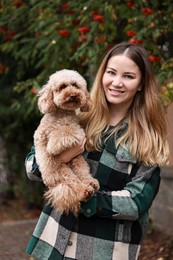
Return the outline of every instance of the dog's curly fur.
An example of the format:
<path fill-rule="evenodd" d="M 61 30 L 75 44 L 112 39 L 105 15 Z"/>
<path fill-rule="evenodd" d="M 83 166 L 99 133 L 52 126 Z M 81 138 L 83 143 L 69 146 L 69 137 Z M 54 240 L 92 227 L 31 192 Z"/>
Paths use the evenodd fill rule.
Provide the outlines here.
<path fill-rule="evenodd" d="M 81 155 L 76 157 L 68 163 L 64 163 L 60 158 L 60 153 L 78 143 L 82 136 L 85 136 L 84 131 L 79 124 L 78 121 L 75 110 L 79 108 L 82 111 L 88 111 L 91 106 L 91 102 L 89 94 L 87 90 L 87 85 L 85 79 L 76 71 L 63 69 L 50 76 L 48 83 L 38 92 L 38 108 L 44 115 L 39 125 L 34 134 L 34 142 L 36 153 L 36 160 L 39 166 L 43 181 L 48 188 L 44 195 L 45 197 L 52 206 L 59 211 L 65 213 L 73 212 L 77 216 L 80 210 L 81 202 L 86 200 L 94 194 L 99 188 L 99 182 L 90 175 L 89 167 L 87 163 Z"/>

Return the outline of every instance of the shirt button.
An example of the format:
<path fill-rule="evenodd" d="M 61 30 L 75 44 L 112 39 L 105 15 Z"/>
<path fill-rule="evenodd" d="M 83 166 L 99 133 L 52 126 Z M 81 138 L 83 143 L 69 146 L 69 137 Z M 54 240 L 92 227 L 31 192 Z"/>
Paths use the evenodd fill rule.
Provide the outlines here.
<path fill-rule="evenodd" d="M 89 208 L 85 211 L 89 214 L 91 213 L 91 209 Z"/>
<path fill-rule="evenodd" d="M 71 246 L 72 246 L 73 242 L 72 244 L 72 241 L 68 241 L 68 245 Z"/>

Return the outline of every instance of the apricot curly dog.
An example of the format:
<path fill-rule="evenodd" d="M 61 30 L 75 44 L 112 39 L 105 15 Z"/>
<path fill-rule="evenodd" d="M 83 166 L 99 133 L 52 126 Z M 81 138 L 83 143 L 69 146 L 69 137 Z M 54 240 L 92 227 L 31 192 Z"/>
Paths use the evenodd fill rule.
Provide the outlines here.
<path fill-rule="evenodd" d="M 44 195 L 45 197 L 52 206 L 59 211 L 68 214 L 70 210 L 77 216 L 80 210 L 81 202 L 86 200 L 92 196 L 99 188 L 99 182 L 91 176 L 88 164 L 81 155 L 77 156 L 68 163 L 64 163 L 60 158 L 59 154 L 65 150 L 77 144 L 85 134 L 78 122 L 75 110 L 79 108 L 82 111 L 89 111 L 91 104 L 90 96 L 87 90 L 87 85 L 85 79 L 76 71 L 63 69 L 50 76 L 48 83 L 38 92 L 38 108 L 44 115 L 39 125 L 34 134 L 34 142 L 36 153 L 36 158 L 42 177 L 44 183 L 48 188 Z"/>

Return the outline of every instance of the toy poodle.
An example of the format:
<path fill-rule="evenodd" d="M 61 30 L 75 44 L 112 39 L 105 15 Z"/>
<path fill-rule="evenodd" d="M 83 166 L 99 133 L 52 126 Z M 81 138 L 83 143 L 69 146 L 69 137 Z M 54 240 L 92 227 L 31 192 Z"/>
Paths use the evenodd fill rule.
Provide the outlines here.
<path fill-rule="evenodd" d="M 81 207 L 81 201 L 85 201 L 91 197 L 99 188 L 99 182 L 91 176 L 89 167 L 87 163 L 81 155 L 77 156 L 68 163 L 64 163 L 59 156 L 62 152 L 78 143 L 82 136 L 84 137 L 85 135 L 84 131 L 79 124 L 78 119 L 76 114 L 76 110 L 79 109 L 84 112 L 88 111 L 91 107 L 91 102 L 89 94 L 87 90 L 87 84 L 85 80 L 77 71 L 64 69 L 52 74 L 47 83 L 38 93 L 38 108 L 44 115 L 41 120 L 39 125 L 34 134 L 34 142 L 36 154 L 36 158 L 42 177 L 44 183 L 48 188 L 44 195 L 47 200 L 57 211 L 68 214 L 71 210 L 77 217 Z"/>

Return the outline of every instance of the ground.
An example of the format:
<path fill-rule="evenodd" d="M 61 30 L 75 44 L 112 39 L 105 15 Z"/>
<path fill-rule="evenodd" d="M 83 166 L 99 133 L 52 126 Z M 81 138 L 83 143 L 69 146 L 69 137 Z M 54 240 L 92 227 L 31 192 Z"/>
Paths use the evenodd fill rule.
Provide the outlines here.
<path fill-rule="evenodd" d="M 142 247 L 140 255 L 139 260 L 173 260 L 173 236 L 171 237 L 170 237 L 162 232 L 155 230 L 151 227 L 150 228 L 144 241 Z M 37 219 L 40 213 L 41 209 L 28 209 L 25 205 L 25 203 L 20 199 L 16 199 L 18 200 L 5 200 L 0 202 L 1 211 L 0 218 L 0 223 L 5 222 L 16 221 L 20 221 L 20 220 L 24 221 L 26 220 Z"/>
<path fill-rule="evenodd" d="M 41 209 L 37 208 L 33 209 L 34 208 L 30 209 L 27 208 L 25 202 L 20 198 L 16 198 L 18 199 L 11 199 L 9 200 L 5 199 L 1 200 L 0 198 L 0 205 L 1 211 L 0 218 L 0 222 L 14 221 L 31 219 L 36 218 L 39 216 L 40 212 Z"/>

